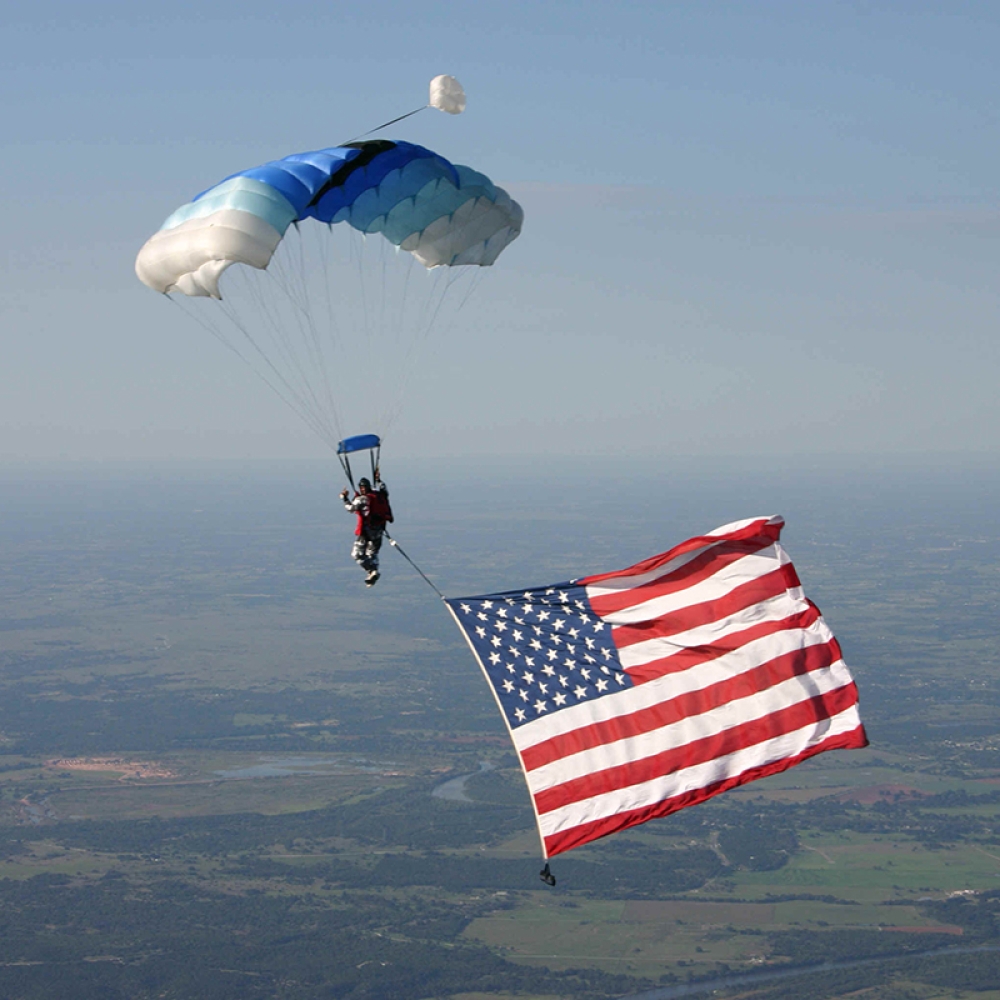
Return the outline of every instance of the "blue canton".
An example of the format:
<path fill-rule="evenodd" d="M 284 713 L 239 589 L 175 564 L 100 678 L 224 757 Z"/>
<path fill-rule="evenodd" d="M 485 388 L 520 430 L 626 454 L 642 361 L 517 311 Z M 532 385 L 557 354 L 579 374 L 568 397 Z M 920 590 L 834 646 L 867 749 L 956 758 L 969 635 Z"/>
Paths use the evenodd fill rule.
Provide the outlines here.
<path fill-rule="evenodd" d="M 633 686 L 631 678 L 624 672 L 611 638 L 610 627 L 593 612 L 583 587 L 567 582 L 552 587 L 447 600 L 479 658 L 512 729 L 565 708 Z"/>

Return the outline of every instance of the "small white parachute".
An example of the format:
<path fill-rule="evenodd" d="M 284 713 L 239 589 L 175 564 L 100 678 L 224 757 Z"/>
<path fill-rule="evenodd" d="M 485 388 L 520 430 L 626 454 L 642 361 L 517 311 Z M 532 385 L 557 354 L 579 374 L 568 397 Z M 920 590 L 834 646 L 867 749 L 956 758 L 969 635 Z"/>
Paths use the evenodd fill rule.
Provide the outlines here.
<path fill-rule="evenodd" d="M 452 115 L 460 114 L 466 110 L 466 96 L 463 87 L 455 77 L 448 75 L 439 75 L 431 80 L 430 85 L 428 106 L 433 107 Z"/>

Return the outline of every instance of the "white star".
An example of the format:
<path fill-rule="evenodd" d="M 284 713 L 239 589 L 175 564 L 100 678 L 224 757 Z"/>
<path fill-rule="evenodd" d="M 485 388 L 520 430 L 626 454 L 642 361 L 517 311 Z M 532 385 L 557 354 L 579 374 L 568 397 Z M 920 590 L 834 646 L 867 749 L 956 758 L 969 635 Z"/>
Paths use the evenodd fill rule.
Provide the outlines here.
<path fill-rule="evenodd" d="M 529 603 L 525 603 L 522 608 L 523 613 L 530 614 L 533 610 L 533 605 Z"/>
<path fill-rule="evenodd" d="M 506 664 L 505 667 L 508 673 L 512 674 L 516 674 L 516 668 L 511 664 Z"/>
<path fill-rule="evenodd" d="M 537 616 L 539 621 L 546 621 L 550 617 L 550 613 L 545 610 L 541 610 Z"/>
<path fill-rule="evenodd" d="M 542 645 L 536 637 L 530 641 L 529 646 L 533 649 L 537 651 L 542 650 Z"/>
<path fill-rule="evenodd" d="M 481 611 L 477 614 L 477 618 L 482 621 L 488 621 L 488 616 Z"/>
<path fill-rule="evenodd" d="M 562 629 L 565 623 L 563 619 L 556 619 L 553 623 L 552 627 L 557 630 Z"/>
<path fill-rule="evenodd" d="M 575 668 L 575 661 L 569 658 L 564 661 L 564 665 L 571 670 Z"/>
<path fill-rule="evenodd" d="M 584 668 L 582 668 L 580 672 L 583 677 L 587 680 L 590 680 L 590 671 Z"/>
<path fill-rule="evenodd" d="M 590 622 L 590 618 L 587 614 L 581 613 L 579 616 L 582 623 L 586 624 Z"/>
<path fill-rule="evenodd" d="M 562 641 L 561 637 L 557 634 L 554 634 L 550 637 L 552 642 L 556 646 L 561 645 Z"/>
<path fill-rule="evenodd" d="M 616 673 L 614 676 L 615 679 L 620 686 L 624 686 L 625 682 L 624 676 L 620 673 Z"/>
<path fill-rule="evenodd" d="M 521 655 L 520 650 L 513 646 L 512 645 L 509 649 L 510 654 L 516 658 Z"/>
<path fill-rule="evenodd" d="M 512 634 L 513 640 L 519 642 L 523 640 L 523 634 L 519 631 L 515 629 Z"/>
<path fill-rule="evenodd" d="M 579 630 L 575 628 L 569 629 L 569 634 L 572 638 L 576 639 L 579 634 Z"/>
<path fill-rule="evenodd" d="M 534 707 L 537 713 L 540 714 L 547 711 L 547 703 L 541 700 L 535 701 Z"/>
<path fill-rule="evenodd" d="M 498 632 L 506 631 L 507 625 L 502 621 L 495 621 L 495 627 Z"/>
<path fill-rule="evenodd" d="M 486 634 L 486 630 L 481 626 L 477 626 L 475 630 L 477 635 L 481 638 L 485 638 Z"/>
<path fill-rule="evenodd" d="M 601 672 L 606 675 L 610 675 L 611 672 L 607 666 L 601 664 L 600 668 Z"/>
<path fill-rule="evenodd" d="M 551 595 L 555 593 L 555 588 L 548 588 L 544 591 L 546 595 Z"/>
<path fill-rule="evenodd" d="M 514 598 L 508 597 L 506 598 L 505 599 L 505 603 L 510 606 L 511 606 L 516 603 Z"/>
<path fill-rule="evenodd" d="M 550 676 L 550 677 L 555 675 L 555 669 L 551 665 L 547 664 L 543 666 L 542 671 L 545 675 Z"/>
<path fill-rule="evenodd" d="M 604 628 L 604 622 L 597 622 L 592 629 L 596 632 L 602 631 Z"/>
<path fill-rule="evenodd" d="M 597 662 L 594 657 L 588 654 L 584 654 L 584 660 L 588 663 L 593 664 Z"/>
<path fill-rule="evenodd" d="M 595 686 L 599 692 L 604 692 L 608 686 L 608 682 L 604 678 L 598 679 Z"/>
<path fill-rule="evenodd" d="M 525 662 L 526 666 L 530 667 L 534 667 L 534 657 L 525 656 Z"/>
<path fill-rule="evenodd" d="M 595 640 L 589 637 L 584 638 L 588 649 L 592 649 L 595 648 Z"/>
<path fill-rule="evenodd" d="M 568 687 L 569 683 L 568 679 L 564 675 L 559 675 L 558 680 L 562 687 Z"/>
<path fill-rule="evenodd" d="M 498 608 L 496 613 L 499 617 L 504 618 L 506 617 L 507 613 L 506 609 L 502 608 Z"/>
<path fill-rule="evenodd" d="M 601 652 L 605 659 L 610 659 L 612 655 L 611 651 L 607 647 L 602 647 Z"/>
<path fill-rule="evenodd" d="M 493 602 L 488 600 L 483 602 L 482 607 L 485 609 L 491 609 L 493 606 Z"/>
<path fill-rule="evenodd" d="M 534 680 L 534 675 L 527 671 L 521 676 L 525 683 L 530 685 Z"/>
<path fill-rule="evenodd" d="M 539 682 L 539 686 L 540 690 L 543 694 L 548 694 L 548 687 L 545 683 Z"/>
<path fill-rule="evenodd" d="M 579 700 L 585 697 L 587 693 L 585 688 L 583 686 L 579 686 L 574 689 L 574 693 Z"/>
<path fill-rule="evenodd" d="M 516 708 L 514 713 L 518 721 L 524 721 L 526 717 L 526 713 L 520 708 Z"/>
<path fill-rule="evenodd" d="M 516 625 L 523 626 L 525 625 L 524 619 L 516 616 L 515 616 L 514 620 Z"/>
<path fill-rule="evenodd" d="M 495 647 L 499 647 L 501 645 L 501 641 L 499 637 L 494 635 L 490 640 L 491 644 Z"/>
<path fill-rule="evenodd" d="M 525 601 L 529 601 L 532 600 L 533 596 L 532 592 L 526 590 L 522 595 Z"/>
<path fill-rule="evenodd" d="M 489 654 L 489 659 L 491 664 L 495 665 L 499 664 L 500 660 L 500 655 L 494 651 Z"/>
<path fill-rule="evenodd" d="M 508 693 L 512 693 L 515 687 L 512 681 L 506 678 L 503 682 L 503 689 Z"/>
<path fill-rule="evenodd" d="M 547 657 L 549 661 L 553 661 L 558 658 L 558 653 L 555 649 L 551 649 L 547 651 Z"/>
<path fill-rule="evenodd" d="M 523 690 L 518 690 L 518 694 L 522 701 L 526 702 L 529 700 L 529 696 L 527 692 Z"/>
<path fill-rule="evenodd" d="M 560 591 L 558 596 L 559 602 L 565 604 L 569 602 L 569 598 L 568 594 L 564 591 Z"/>
<path fill-rule="evenodd" d="M 585 604 L 581 601 L 578 600 L 574 602 L 575 606 L 582 611 L 585 607 Z"/>
<path fill-rule="evenodd" d="M 565 703 L 567 699 L 565 694 L 561 692 L 557 692 L 553 697 L 554 702 L 557 706 L 561 706 Z"/>
<path fill-rule="evenodd" d="M 571 645 L 572 644 L 567 644 L 567 650 L 569 654 L 574 655 L 575 653 L 575 646 Z"/>
<path fill-rule="evenodd" d="M 471 607 L 467 604 L 464 603 L 460 605 L 460 609 L 466 614 L 471 613 Z"/>

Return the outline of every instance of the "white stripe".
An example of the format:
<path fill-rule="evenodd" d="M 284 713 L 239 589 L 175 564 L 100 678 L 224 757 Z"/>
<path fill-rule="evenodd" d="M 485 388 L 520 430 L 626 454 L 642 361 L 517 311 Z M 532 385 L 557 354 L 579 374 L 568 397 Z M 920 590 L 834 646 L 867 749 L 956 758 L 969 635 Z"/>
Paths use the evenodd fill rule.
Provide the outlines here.
<path fill-rule="evenodd" d="M 588 597 L 596 597 L 619 593 L 654 581 L 659 578 L 677 570 L 709 550 L 730 540 L 726 537 L 757 523 L 763 526 L 775 524 L 783 525 L 784 519 L 780 516 L 769 516 L 742 520 L 717 528 L 703 537 L 717 539 L 675 558 L 653 570 L 628 576 L 619 574 L 587 587 Z"/>
<path fill-rule="evenodd" d="M 714 660 L 697 664 L 686 670 L 666 675 L 649 682 L 564 709 L 550 716 L 544 716 L 514 730 L 512 736 L 518 750 L 522 752 L 535 745 L 586 726 L 602 722 L 651 707 L 671 698 L 696 691 L 747 672 L 782 655 L 831 641 L 833 636 L 821 617 L 807 628 L 790 629 L 756 639 Z"/>
<path fill-rule="evenodd" d="M 694 605 L 720 599 L 738 588 L 791 563 L 790 559 L 780 545 L 775 544 L 753 554 L 744 556 L 719 568 L 717 572 L 705 579 L 679 591 L 655 597 L 616 611 L 600 615 L 602 619 L 614 626 L 637 623 L 654 620 Z"/>
<path fill-rule="evenodd" d="M 621 593 L 653 582 L 672 573 L 698 558 L 706 552 L 723 544 L 724 540 L 712 542 L 683 554 L 647 572 L 626 576 L 621 574 L 585 587 L 588 598 L 592 599 Z"/>
<path fill-rule="evenodd" d="M 783 526 L 785 522 L 783 516 L 779 515 L 764 516 L 740 520 L 722 526 L 707 533 L 708 536 L 732 535 L 753 524 L 758 523 L 762 526 L 770 526 L 774 525 Z"/>
<path fill-rule="evenodd" d="M 668 750 L 678 750 L 697 741 L 716 736 L 728 730 L 771 716 L 815 697 L 827 694 L 851 684 L 852 679 L 843 661 L 837 661 L 832 666 L 790 678 L 764 690 L 730 701 L 697 715 L 692 715 L 645 733 L 594 747 L 562 758 L 527 772 L 528 787 L 534 794 L 595 773 L 653 757 Z"/>
<path fill-rule="evenodd" d="M 809 606 L 805 599 L 786 591 L 774 597 L 743 608 L 731 615 L 667 637 L 657 637 L 618 648 L 619 659 L 624 667 L 637 667 L 662 659 L 691 648 L 714 644 L 727 636 L 755 625 L 771 622 L 777 622 L 808 610 Z"/>
<path fill-rule="evenodd" d="M 556 809 L 539 817 L 539 828 L 544 838 L 587 823 L 651 805 L 687 792 L 698 790 L 744 773 L 749 770 L 795 756 L 831 737 L 848 733 L 860 726 L 857 706 L 852 706 L 823 723 L 814 724 L 746 749 L 646 782 L 609 792 Z"/>

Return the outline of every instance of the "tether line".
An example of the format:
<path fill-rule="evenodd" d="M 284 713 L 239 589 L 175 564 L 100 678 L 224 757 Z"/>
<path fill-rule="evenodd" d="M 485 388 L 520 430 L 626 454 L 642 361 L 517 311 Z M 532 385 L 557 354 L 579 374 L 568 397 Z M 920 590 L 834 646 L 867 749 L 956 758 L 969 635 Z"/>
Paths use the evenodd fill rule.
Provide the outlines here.
<path fill-rule="evenodd" d="M 423 579 L 435 592 L 444 602 L 446 600 L 445 596 L 399 545 L 397 541 L 391 537 L 387 531 L 384 531 L 385 536 L 389 541 L 391 546 L 397 550 L 410 564 Z"/>

